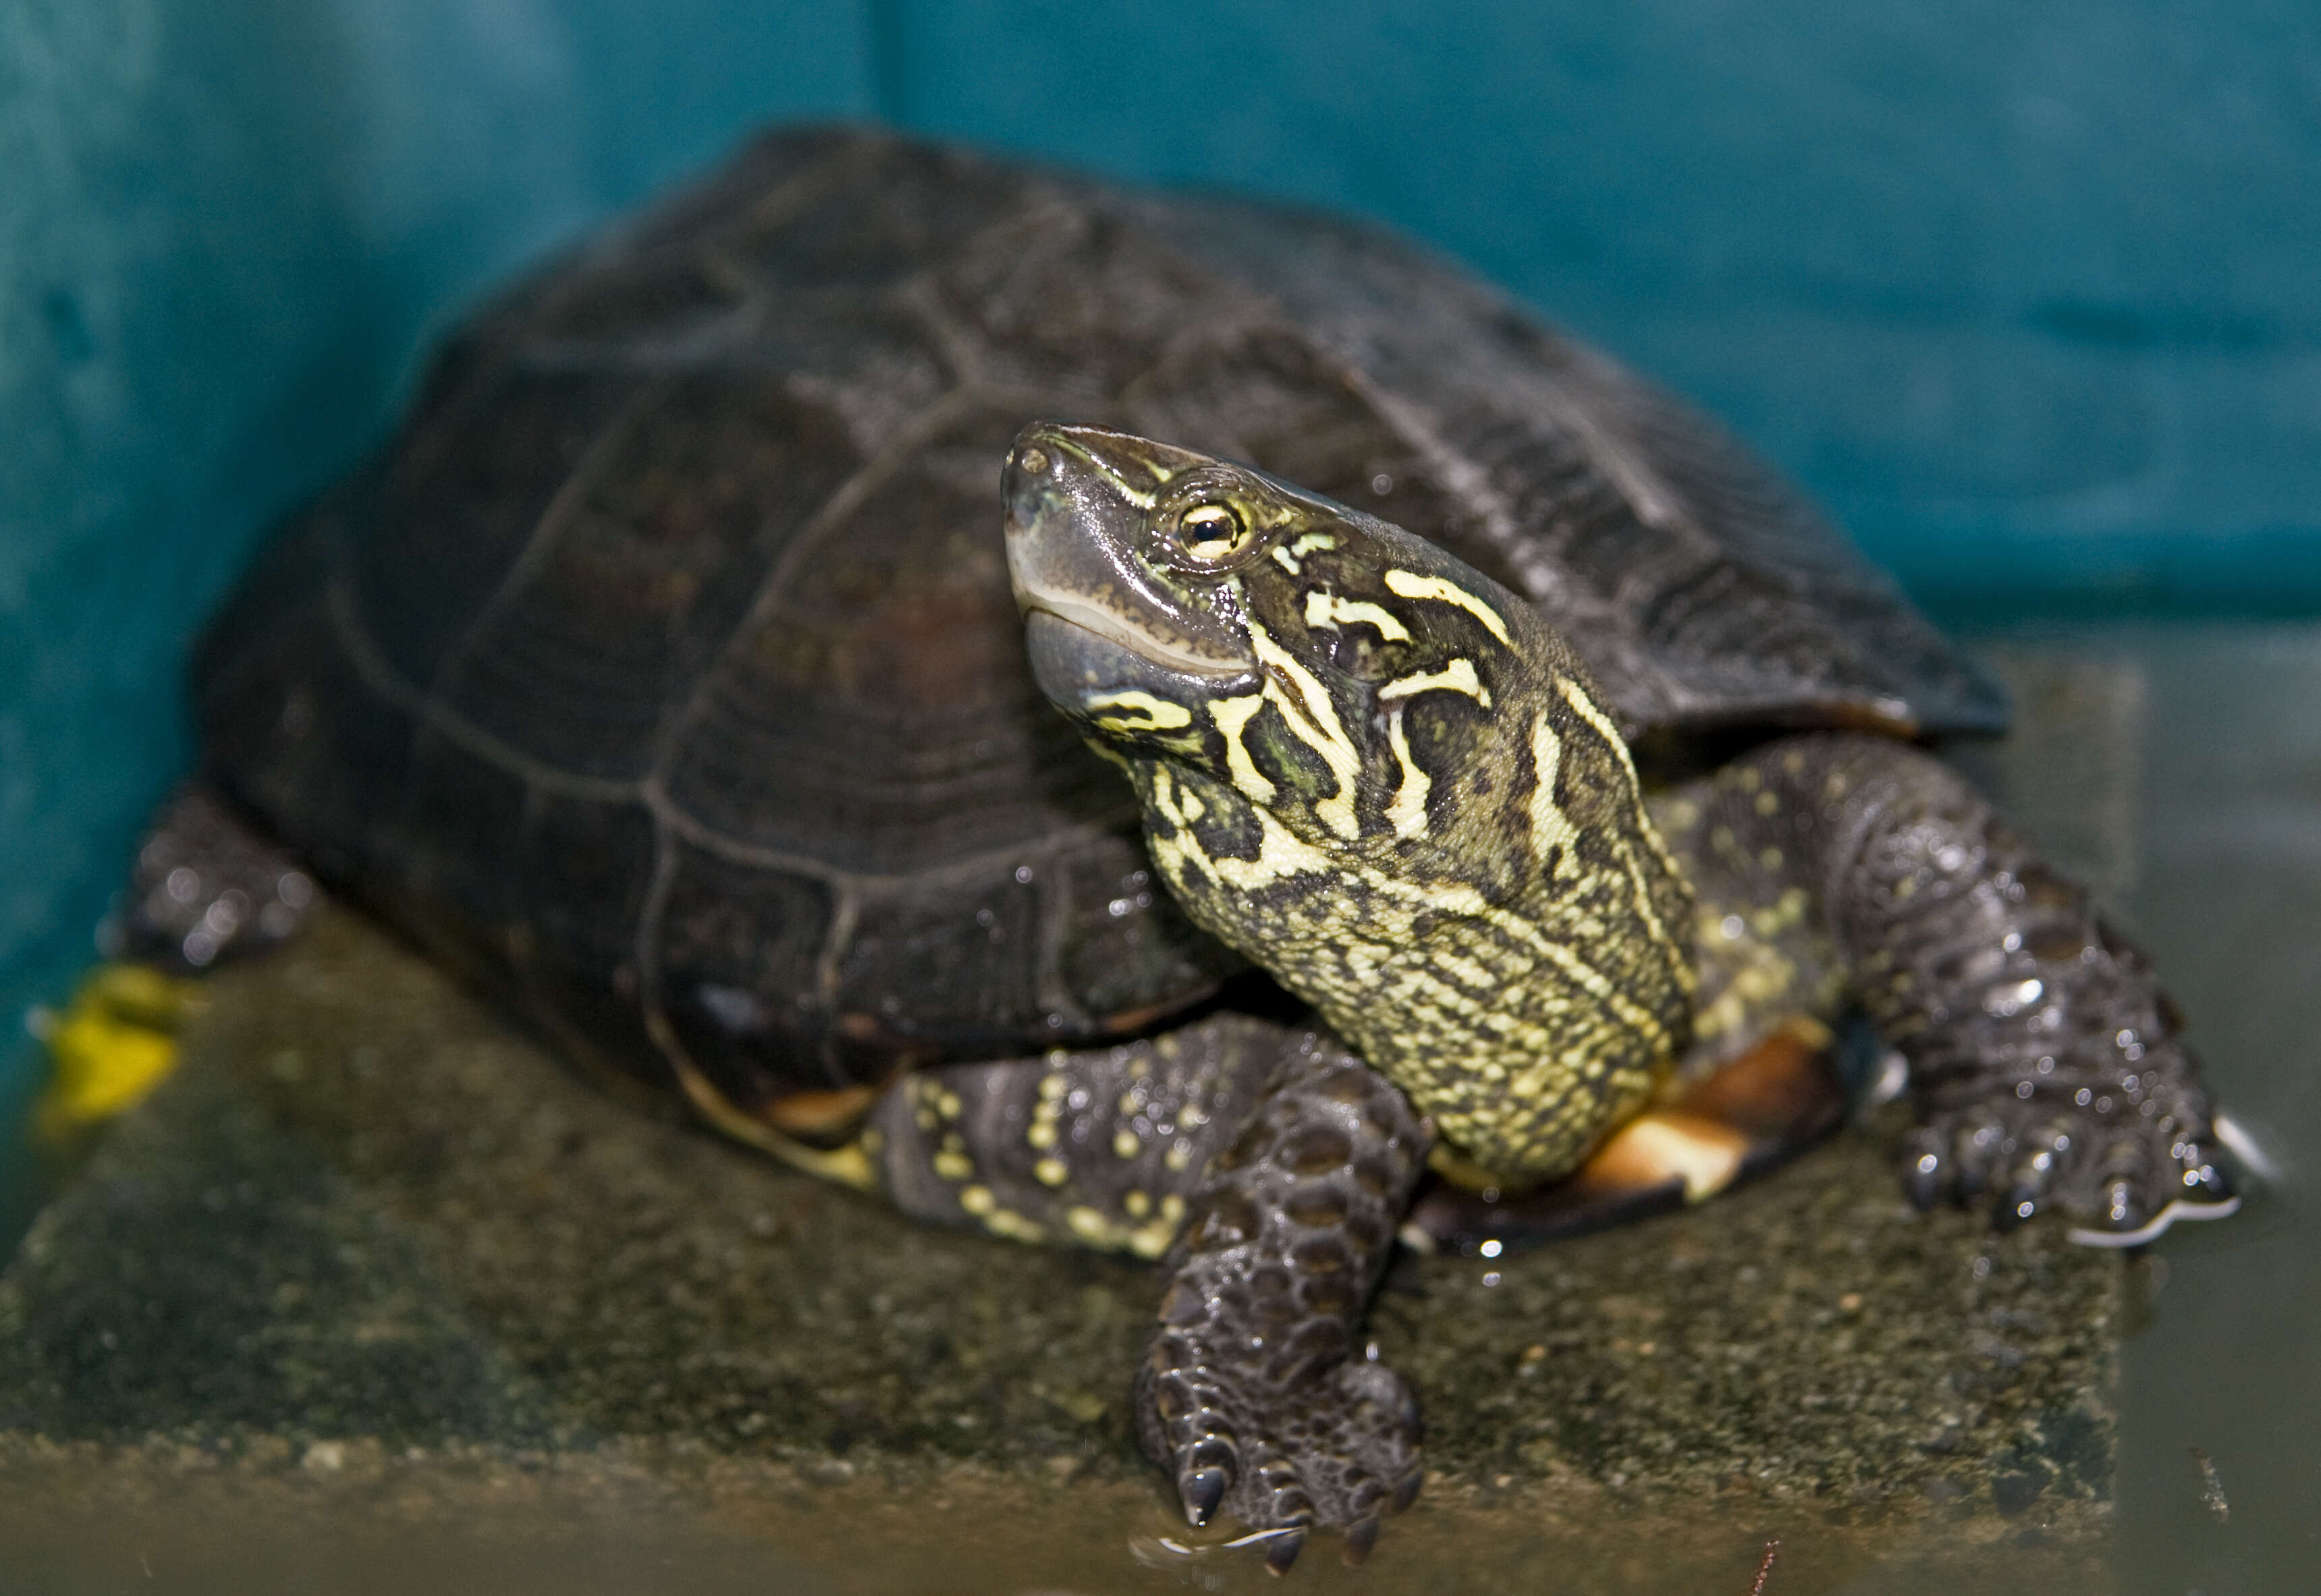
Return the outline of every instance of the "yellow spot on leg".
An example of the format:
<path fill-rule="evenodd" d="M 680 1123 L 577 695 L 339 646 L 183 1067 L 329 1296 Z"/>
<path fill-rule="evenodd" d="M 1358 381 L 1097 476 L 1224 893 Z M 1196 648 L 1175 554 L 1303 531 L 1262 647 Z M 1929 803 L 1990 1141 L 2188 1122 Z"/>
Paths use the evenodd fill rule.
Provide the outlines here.
<path fill-rule="evenodd" d="M 1046 1240 L 1046 1233 L 1040 1225 L 1009 1210 L 996 1209 L 982 1220 L 988 1231 L 995 1236 L 1036 1245 Z"/>
<path fill-rule="evenodd" d="M 1109 1247 L 1122 1245 L 1123 1229 L 1108 1220 L 1098 1211 L 1084 1206 L 1077 1206 L 1066 1211 L 1066 1223 L 1073 1235 L 1088 1245 Z"/>

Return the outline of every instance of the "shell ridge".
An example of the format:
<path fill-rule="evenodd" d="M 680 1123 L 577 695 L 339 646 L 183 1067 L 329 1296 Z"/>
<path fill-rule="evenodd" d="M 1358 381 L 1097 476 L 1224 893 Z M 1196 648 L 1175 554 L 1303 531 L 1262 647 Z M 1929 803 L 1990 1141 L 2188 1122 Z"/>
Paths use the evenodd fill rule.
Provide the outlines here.
<path fill-rule="evenodd" d="M 449 695 L 460 675 L 475 662 L 491 630 L 541 574 L 556 550 L 560 535 L 571 526 L 578 511 L 635 425 L 669 388 L 666 377 L 642 383 L 605 419 L 532 524 L 523 545 L 485 601 L 439 659 L 418 713 L 429 721 L 439 712 L 450 712 Z"/>
<path fill-rule="evenodd" d="M 642 782 L 580 775 L 560 770 L 481 727 L 450 706 L 438 704 L 401 674 L 376 648 L 355 609 L 350 581 L 340 580 L 335 571 L 327 589 L 326 603 L 334 632 L 350 665 L 367 687 L 414 719 L 414 750 L 420 734 L 430 730 L 537 788 L 561 796 L 601 802 L 632 801 L 642 793 Z M 397 810 L 409 799 L 407 790 L 397 794 Z"/>
<path fill-rule="evenodd" d="M 969 390 L 952 389 L 896 430 L 882 450 L 853 471 L 794 534 L 789 544 L 772 564 L 735 626 L 655 733 L 645 780 L 666 792 L 670 773 L 687 748 L 688 732 L 706 712 L 737 654 L 768 621 L 795 579 L 798 568 L 872 492 L 894 476 L 925 441 L 952 422 L 972 411 L 977 395 Z"/>

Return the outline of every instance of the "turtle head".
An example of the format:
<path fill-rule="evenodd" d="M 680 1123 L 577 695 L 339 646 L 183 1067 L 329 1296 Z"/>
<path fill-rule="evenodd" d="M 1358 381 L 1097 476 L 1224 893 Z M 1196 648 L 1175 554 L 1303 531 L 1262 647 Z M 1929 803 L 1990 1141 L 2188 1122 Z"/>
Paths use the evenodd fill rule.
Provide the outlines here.
<path fill-rule="evenodd" d="M 1395 732 L 1410 730 L 1406 709 L 1433 684 L 1465 699 L 1470 733 L 1494 721 L 1494 681 L 1530 674 L 1514 642 L 1513 623 L 1551 670 L 1577 667 L 1519 602 L 1419 538 L 1242 465 L 1104 428 L 1038 422 L 1020 433 L 1006 468 L 1007 549 L 1032 665 L 1042 691 L 1097 744 L 1128 759 L 1160 757 L 1223 783 L 1322 847 L 1387 833 L 1408 840 L 1428 829 Z"/>
<path fill-rule="evenodd" d="M 1006 475 L 1009 561 L 1034 675 L 1044 694 L 1103 750 L 1134 766 L 1159 763 L 1202 794 L 1216 824 L 1272 825 L 1306 846 L 1352 859 L 1462 855 L 1458 867 L 1479 879 L 1524 867 L 1501 847 L 1492 821 L 1525 754 L 1532 702 L 1584 679 L 1568 650 L 1521 600 L 1419 537 L 1252 469 L 1181 448 L 1100 428 L 1037 422 L 1019 434 Z"/>
<path fill-rule="evenodd" d="M 1154 864 L 1197 922 L 1309 1000 L 1482 1166 L 1516 1177 L 1569 1166 L 1613 1118 L 1639 1102 L 1681 1040 L 1692 979 L 1686 890 L 1651 832 L 1625 745 L 1574 656 L 1526 603 L 1422 538 L 1241 465 L 1106 429 L 1039 422 L 1019 433 L 1006 469 L 1007 549 L 1034 676 L 1046 695 L 1135 781 Z M 1573 1024 L 1574 1003 L 1597 1011 L 1602 1024 Z"/>

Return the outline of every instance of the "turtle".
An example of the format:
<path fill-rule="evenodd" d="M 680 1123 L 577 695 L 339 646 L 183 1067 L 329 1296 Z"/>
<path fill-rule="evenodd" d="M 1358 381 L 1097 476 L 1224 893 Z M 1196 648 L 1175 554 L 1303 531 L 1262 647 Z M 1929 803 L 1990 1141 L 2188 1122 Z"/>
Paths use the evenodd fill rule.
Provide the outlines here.
<path fill-rule="evenodd" d="M 592 1070 L 676 1093 L 716 1129 L 928 1220 L 1158 1258 L 1165 1283 L 1132 1393 L 1138 1435 L 1196 1526 L 1229 1514 L 1283 1571 L 1318 1527 L 1361 1557 L 1420 1480 L 1417 1404 L 1359 1331 L 1397 1240 L 1555 1212 L 1568 1192 L 1710 1194 L 1802 1129 L 1849 1014 L 1906 1064 L 1917 1119 L 1898 1156 L 1914 1202 L 1988 1202 L 2003 1225 L 2055 1208 L 2114 1242 L 2235 1206 L 2198 1064 L 2148 962 L 1931 745 L 2005 729 L 2005 696 L 1808 503 L 1716 425 L 1443 258 L 1375 225 L 1250 197 L 1146 190 L 873 129 L 816 125 L 761 134 L 707 177 L 603 231 L 485 304 L 440 350 L 392 440 L 277 530 L 195 648 L 198 773 L 141 851 L 128 939 L 196 966 L 291 934 L 325 885 L 378 913 Z"/>

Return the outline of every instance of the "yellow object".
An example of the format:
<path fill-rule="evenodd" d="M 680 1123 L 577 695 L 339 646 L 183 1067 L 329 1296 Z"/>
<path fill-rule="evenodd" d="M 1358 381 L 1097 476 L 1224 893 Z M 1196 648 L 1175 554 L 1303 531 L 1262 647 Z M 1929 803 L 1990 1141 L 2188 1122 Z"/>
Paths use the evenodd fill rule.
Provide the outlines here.
<path fill-rule="evenodd" d="M 85 980 L 62 1013 L 48 1015 L 36 1027 L 53 1061 L 53 1075 L 34 1111 L 34 1129 L 45 1139 L 59 1142 L 135 1106 L 171 1072 L 178 1059 L 177 1032 L 203 1002 L 196 984 L 141 965 L 110 964 L 100 966 Z"/>

